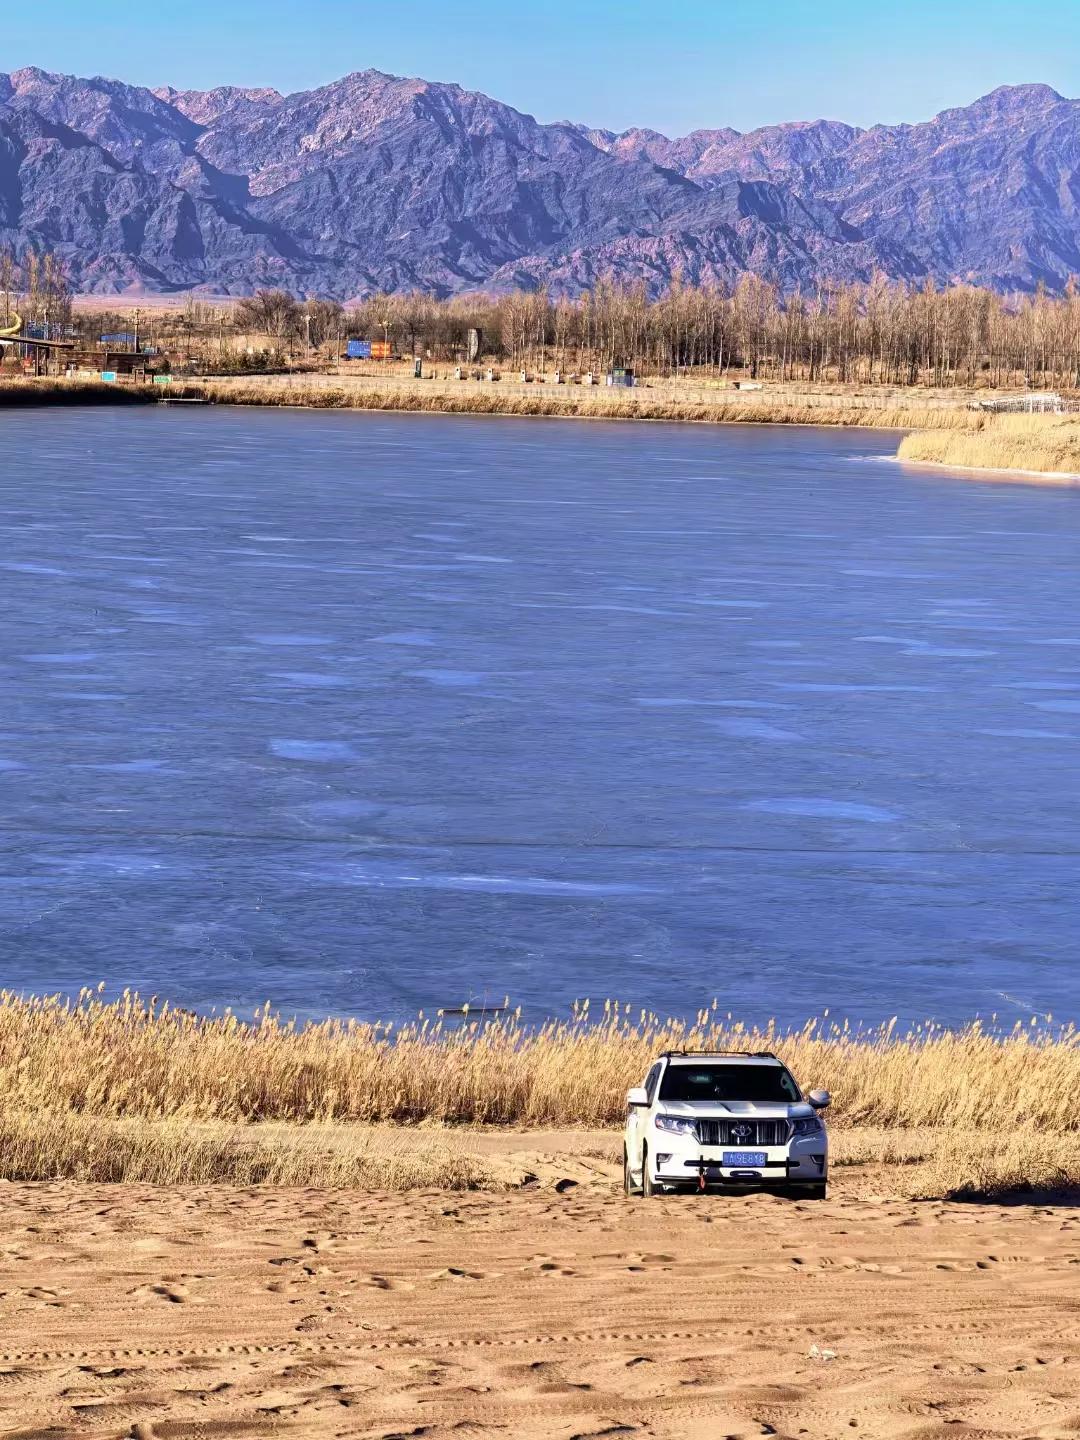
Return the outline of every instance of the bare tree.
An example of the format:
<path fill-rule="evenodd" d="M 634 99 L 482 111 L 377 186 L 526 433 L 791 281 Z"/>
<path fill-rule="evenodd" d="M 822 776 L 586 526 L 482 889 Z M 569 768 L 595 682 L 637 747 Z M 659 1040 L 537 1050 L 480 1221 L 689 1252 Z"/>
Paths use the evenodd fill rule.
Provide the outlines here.
<path fill-rule="evenodd" d="M 237 302 L 234 313 L 237 326 L 280 340 L 291 339 L 299 333 L 302 310 L 295 298 L 287 292 L 280 290 L 262 290 Z"/>

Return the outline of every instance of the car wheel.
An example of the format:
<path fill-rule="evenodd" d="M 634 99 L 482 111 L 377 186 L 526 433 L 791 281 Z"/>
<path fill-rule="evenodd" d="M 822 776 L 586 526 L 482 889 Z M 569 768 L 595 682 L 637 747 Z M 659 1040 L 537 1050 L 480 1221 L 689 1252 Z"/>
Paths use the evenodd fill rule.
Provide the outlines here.
<path fill-rule="evenodd" d="M 818 1201 L 827 1199 L 827 1185 L 824 1181 L 818 1183 L 794 1186 L 790 1187 L 785 1193 L 792 1200 L 807 1200 Z"/>
<path fill-rule="evenodd" d="M 625 1196 L 635 1196 L 641 1193 L 641 1188 L 635 1185 L 631 1174 L 627 1149 L 624 1144 L 623 1157 L 623 1187 Z"/>
<path fill-rule="evenodd" d="M 642 1161 L 641 1194 L 645 1197 L 653 1197 L 658 1194 L 649 1169 L 649 1164 L 647 1146 L 643 1146 Z"/>

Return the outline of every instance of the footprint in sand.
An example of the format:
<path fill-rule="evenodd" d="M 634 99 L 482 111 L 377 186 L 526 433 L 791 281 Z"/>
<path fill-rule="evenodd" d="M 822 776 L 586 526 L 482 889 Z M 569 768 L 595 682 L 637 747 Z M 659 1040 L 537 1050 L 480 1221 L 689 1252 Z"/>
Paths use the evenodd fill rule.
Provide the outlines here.
<path fill-rule="evenodd" d="M 188 1286 L 181 1281 L 165 1279 L 157 1283 L 139 1286 L 130 1293 L 137 1298 L 143 1300 L 161 1299 L 173 1304 L 202 1303 L 199 1297 L 193 1296 Z"/>
<path fill-rule="evenodd" d="M 458 1280 L 480 1280 L 487 1278 L 483 1272 L 469 1271 L 459 1267 L 452 1266 L 429 1273 L 425 1278 L 431 1281 Z"/>
<path fill-rule="evenodd" d="M 407 1291 L 415 1288 L 413 1283 L 377 1274 L 373 1274 L 361 1278 L 358 1282 L 362 1287 L 384 1291 Z"/>
<path fill-rule="evenodd" d="M 521 1267 L 522 1273 L 529 1275 L 573 1277 L 578 1273 L 571 1268 L 564 1266 L 557 1258 L 548 1255 L 534 1256 L 529 1263 Z"/>
<path fill-rule="evenodd" d="M 632 1273 L 641 1273 L 651 1269 L 658 1268 L 662 1270 L 668 1270 L 675 1259 L 674 1255 L 661 1253 L 648 1253 L 640 1254 L 632 1253 L 624 1256 L 618 1257 L 626 1261 L 626 1268 Z"/>
<path fill-rule="evenodd" d="M 48 1287 L 35 1286 L 21 1292 L 24 1298 L 40 1302 L 53 1307 L 61 1307 L 65 1303 L 61 1296 L 60 1292 Z"/>
<path fill-rule="evenodd" d="M 335 1248 L 339 1236 L 332 1232 L 317 1232 L 311 1235 L 304 1237 L 301 1243 L 304 1248 L 317 1251 Z"/>

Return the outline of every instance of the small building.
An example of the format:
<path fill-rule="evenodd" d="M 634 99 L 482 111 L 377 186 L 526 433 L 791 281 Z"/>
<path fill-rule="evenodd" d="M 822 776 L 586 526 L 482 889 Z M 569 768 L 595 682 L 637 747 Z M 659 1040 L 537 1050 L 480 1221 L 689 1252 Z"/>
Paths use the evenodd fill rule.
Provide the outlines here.
<path fill-rule="evenodd" d="M 606 384 L 610 387 L 633 387 L 635 382 L 633 369 L 629 367 L 613 367 L 606 376 Z"/>

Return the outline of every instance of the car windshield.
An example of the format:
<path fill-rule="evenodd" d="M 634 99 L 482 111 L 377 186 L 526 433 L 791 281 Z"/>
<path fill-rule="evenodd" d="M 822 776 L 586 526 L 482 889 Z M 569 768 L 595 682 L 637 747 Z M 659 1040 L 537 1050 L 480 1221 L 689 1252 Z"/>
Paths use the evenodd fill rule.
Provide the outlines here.
<path fill-rule="evenodd" d="M 699 1065 L 675 1064 L 667 1066 L 661 1083 L 659 1095 L 660 1100 L 716 1102 L 735 1101 L 793 1103 L 802 1097 L 790 1073 L 781 1065 L 711 1063 Z"/>

